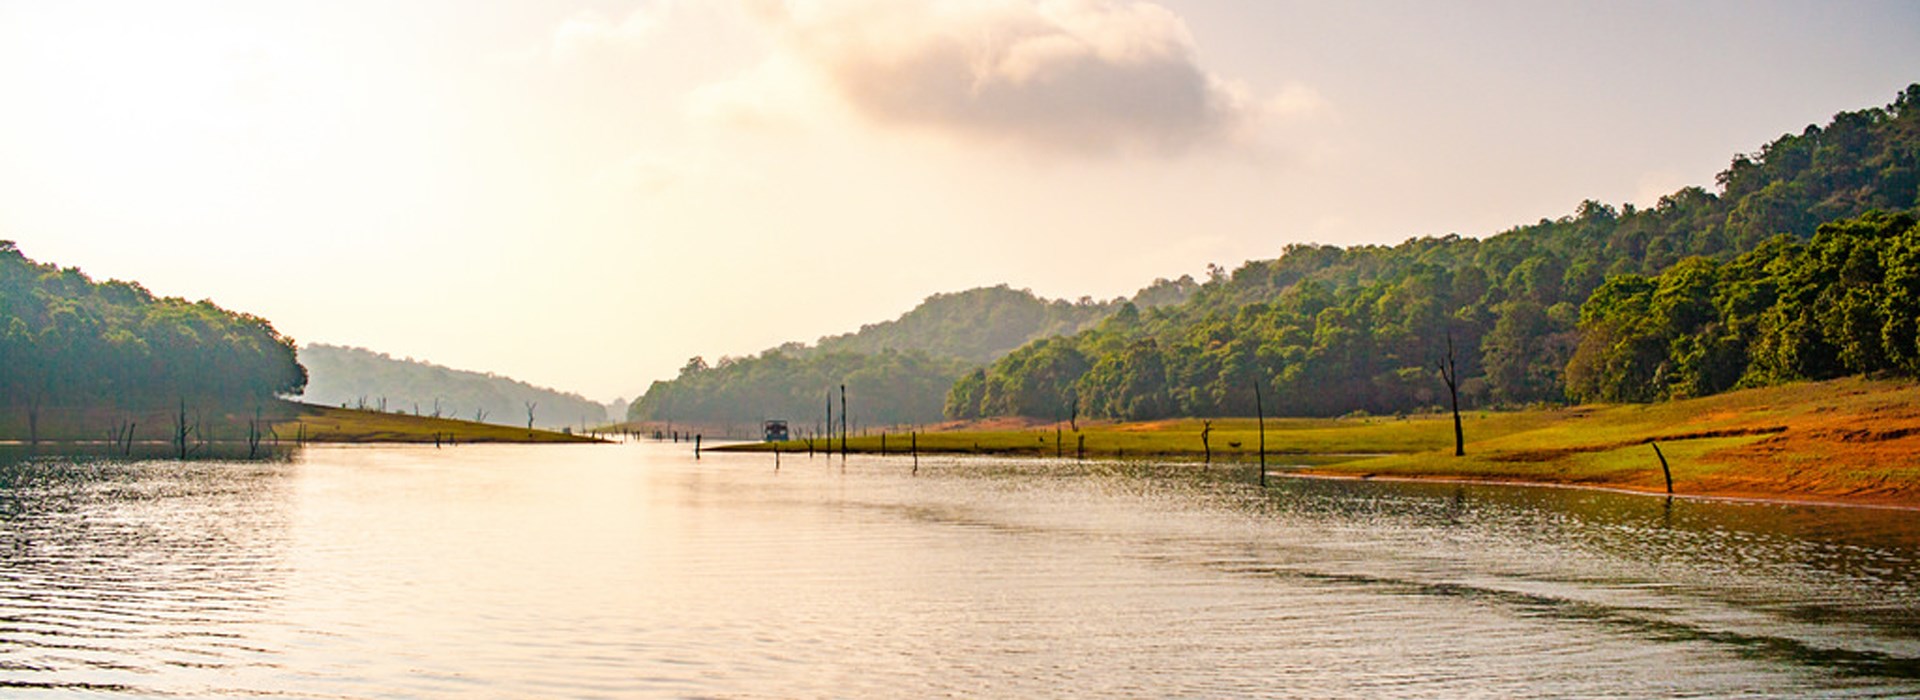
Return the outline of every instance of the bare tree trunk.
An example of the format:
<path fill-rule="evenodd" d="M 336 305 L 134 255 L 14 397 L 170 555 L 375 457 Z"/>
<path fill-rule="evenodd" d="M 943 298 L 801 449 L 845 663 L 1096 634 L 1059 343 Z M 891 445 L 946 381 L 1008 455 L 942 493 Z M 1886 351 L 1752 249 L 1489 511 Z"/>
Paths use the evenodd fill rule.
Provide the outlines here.
<path fill-rule="evenodd" d="M 1211 427 L 1211 420 L 1203 420 L 1203 428 L 1200 434 L 1205 455 L 1205 464 L 1210 465 L 1211 461 L 1210 439 Z"/>
<path fill-rule="evenodd" d="M 1656 443 L 1650 443 L 1660 461 L 1665 479 L 1666 491 L 1670 496 L 1673 494 L 1673 485 L 1670 468 L 1667 460 Z"/>
<path fill-rule="evenodd" d="M 1455 456 L 1464 456 L 1464 438 L 1457 391 L 1457 367 L 1455 363 L 1453 342 L 1450 332 L 1447 336 L 1447 344 L 1448 352 L 1445 362 L 1440 364 L 1439 368 L 1450 395 L 1453 417 L 1456 446 Z"/>
<path fill-rule="evenodd" d="M 184 400 L 182 397 L 179 401 L 174 430 L 174 442 L 178 458 L 184 460 L 187 455 L 188 444 L 187 439 L 189 428 Z"/>
<path fill-rule="evenodd" d="M 29 426 L 29 444 L 33 446 L 38 446 L 38 434 L 37 429 L 41 399 L 36 395 L 30 397 L 27 405 L 27 409 Z"/>
<path fill-rule="evenodd" d="M 256 405 L 253 418 L 250 421 L 248 427 L 248 442 L 249 450 L 248 459 L 254 459 L 258 457 L 258 451 L 261 439 L 261 432 L 259 428 L 259 424 L 261 420 L 261 409 Z"/>
<path fill-rule="evenodd" d="M 1266 445 L 1264 427 L 1264 408 L 1262 396 L 1258 382 L 1254 387 L 1255 392 L 1259 439 L 1259 483 L 1263 488 L 1267 486 Z"/>

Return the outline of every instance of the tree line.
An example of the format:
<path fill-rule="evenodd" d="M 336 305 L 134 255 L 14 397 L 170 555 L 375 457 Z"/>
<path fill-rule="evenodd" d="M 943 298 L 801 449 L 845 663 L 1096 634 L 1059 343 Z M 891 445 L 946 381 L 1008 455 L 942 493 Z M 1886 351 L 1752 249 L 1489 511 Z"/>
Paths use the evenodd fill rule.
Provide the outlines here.
<path fill-rule="evenodd" d="M 850 424 L 875 426 L 937 422 L 942 414 L 941 396 L 968 364 L 958 359 L 936 357 L 920 351 L 883 350 L 877 353 L 829 352 L 794 353 L 777 348 L 750 358 L 726 358 L 711 366 L 698 356 L 689 361 L 674 380 L 657 381 L 628 409 L 631 420 L 725 425 L 755 424 L 764 419 L 789 419 L 797 434 L 824 433 L 828 401 L 838 401 L 838 388 L 844 386 L 849 397 Z M 836 404 L 831 410 L 837 415 L 842 409 Z"/>
<path fill-rule="evenodd" d="M 1229 274 L 1218 270 L 1183 303 L 1151 310 L 1124 306 L 1093 329 L 1030 343 L 956 381 L 944 402 L 948 418 L 1084 415 L 1134 420 L 1174 416 L 1251 415 L 1261 386 L 1278 414 L 1313 415 L 1418 411 L 1438 404 L 1442 388 L 1435 367 L 1449 341 L 1459 346 L 1458 389 L 1469 406 L 1571 400 L 1646 400 L 1798 378 L 1877 370 L 1913 373 L 1903 220 L 1896 212 L 1912 211 L 1920 191 L 1920 85 L 1913 85 L 1886 107 L 1844 113 L 1737 157 L 1717 178 L 1718 192 L 1688 186 L 1643 209 L 1586 201 L 1572 215 L 1512 229 L 1487 238 L 1427 237 L 1392 246 L 1289 246 L 1277 260 L 1250 262 Z"/>
<path fill-rule="evenodd" d="M 703 357 L 690 360 L 675 379 L 656 382 L 627 409 L 629 420 L 732 424 L 747 424 L 774 417 L 795 421 L 796 430 L 815 417 L 824 420 L 824 393 L 845 384 L 853 398 L 854 419 L 873 425 L 929 423 L 942 420 L 946 391 L 970 365 L 991 361 L 1028 342 L 1092 327 L 1128 301 L 1050 300 L 1003 285 L 933 295 L 897 319 L 863 326 L 858 332 L 821 338 L 814 347 L 792 342 L 751 357 L 725 357 L 710 365 Z M 1152 306 L 1180 303 L 1199 288 L 1190 276 L 1172 280 L 1159 279 L 1133 297 L 1133 303 Z"/>
<path fill-rule="evenodd" d="M 303 390 L 308 375 L 297 361 L 294 343 L 261 318 L 220 308 L 211 302 L 156 297 L 138 284 L 119 281 L 95 282 L 78 269 L 30 261 L 12 241 L 0 241 L 0 404 L 27 414 L 29 429 L 35 429 L 42 409 L 98 406 L 141 408 L 190 403 L 242 407 Z"/>

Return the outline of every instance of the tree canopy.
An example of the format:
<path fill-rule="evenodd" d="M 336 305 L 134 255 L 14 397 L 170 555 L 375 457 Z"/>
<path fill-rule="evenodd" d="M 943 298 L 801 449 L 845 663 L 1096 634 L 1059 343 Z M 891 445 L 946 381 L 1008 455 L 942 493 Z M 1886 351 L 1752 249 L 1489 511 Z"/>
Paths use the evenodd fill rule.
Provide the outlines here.
<path fill-rule="evenodd" d="M 723 358 L 713 365 L 694 357 L 674 380 L 656 382 L 628 408 L 629 419 L 737 424 L 778 417 L 805 423 L 802 417 L 824 417 L 823 392 L 845 384 L 853 397 L 853 419 L 872 425 L 933 422 L 941 418 L 949 388 L 970 367 L 989 362 L 1020 346 L 1091 327 L 1130 302 L 1123 300 L 1045 300 L 1027 291 L 1001 285 L 932 296 L 897 319 L 863 326 L 858 332 L 822 338 L 815 347 L 792 343 L 746 358 Z M 1189 276 L 1173 280 L 1162 279 L 1141 290 L 1132 303 L 1159 305 L 1180 303 L 1199 287 Z"/>
<path fill-rule="evenodd" d="M 1050 417 L 1067 401 L 1089 416 L 1125 419 L 1254 413 L 1253 386 L 1265 387 L 1279 413 L 1315 415 L 1412 411 L 1436 405 L 1439 396 L 1435 364 L 1450 336 L 1460 348 L 1460 389 L 1468 405 L 1577 399 L 1640 400 L 1713 392 L 1741 384 L 1881 369 L 1911 371 L 1913 313 L 1900 217 L 1869 211 L 1909 211 L 1920 194 L 1920 85 L 1914 85 L 1887 107 L 1840 113 L 1831 123 L 1781 137 L 1753 154 L 1737 156 L 1717 180 L 1719 191 L 1685 187 L 1646 209 L 1585 201 L 1569 216 L 1511 229 L 1482 240 L 1454 235 L 1411 239 L 1397 246 L 1288 246 L 1279 259 L 1249 262 L 1230 274 L 1216 274 L 1181 303 L 1151 310 L 1124 308 L 1090 330 L 1030 344 L 959 380 L 948 394 L 947 415 L 956 418 L 1014 415 Z M 1814 234 L 1821 221 L 1843 220 Z"/>
<path fill-rule="evenodd" d="M 96 282 L 77 269 L 30 261 L 11 241 L 0 241 L 0 400 L 13 407 L 97 405 L 147 406 L 185 400 L 241 403 L 300 392 L 307 383 L 307 373 L 297 361 L 293 341 L 277 332 L 265 319 L 223 309 L 208 301 L 190 302 L 177 298 L 158 298 L 137 284 L 118 281 Z"/>

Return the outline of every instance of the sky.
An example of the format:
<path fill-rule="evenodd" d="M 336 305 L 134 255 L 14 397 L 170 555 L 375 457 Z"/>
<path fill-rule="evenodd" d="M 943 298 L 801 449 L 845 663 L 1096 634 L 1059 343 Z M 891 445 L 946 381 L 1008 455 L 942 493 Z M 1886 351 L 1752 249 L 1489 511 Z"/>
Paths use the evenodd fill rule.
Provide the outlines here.
<path fill-rule="evenodd" d="M 0 234 L 32 258 L 265 317 L 296 341 L 351 345 L 525 380 L 603 400 L 635 396 L 697 355 L 711 360 L 839 333 L 900 315 L 931 294 L 1004 283 L 1052 298 L 1123 297 L 1158 279 L 1277 257 L 1288 243 L 1389 244 L 1425 235 L 1489 236 L 1516 225 L 1570 214 L 1583 199 L 1646 205 L 1685 185 L 1709 186 L 1733 156 L 1847 110 L 1885 105 L 1920 76 L 1920 2 L 1289 2 L 1281 0 L 511 0 L 120 2 L 0 0 Z"/>

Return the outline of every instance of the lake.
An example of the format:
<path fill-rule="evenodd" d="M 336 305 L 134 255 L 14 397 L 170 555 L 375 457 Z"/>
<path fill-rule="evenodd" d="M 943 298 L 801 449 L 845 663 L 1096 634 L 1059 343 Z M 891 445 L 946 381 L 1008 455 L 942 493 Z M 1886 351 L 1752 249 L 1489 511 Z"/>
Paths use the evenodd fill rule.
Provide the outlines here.
<path fill-rule="evenodd" d="M 9 697 L 126 696 L 457 697 L 1388 697 L 1913 696 L 1920 693 L 1920 512 L 1667 499 L 1560 489 L 1279 479 L 1263 493 L 1247 467 L 943 458 L 820 458 L 690 453 L 686 445 L 641 442 L 615 446 L 310 447 L 267 462 L 128 461 L 17 455 L 0 459 L 0 691 Z"/>

